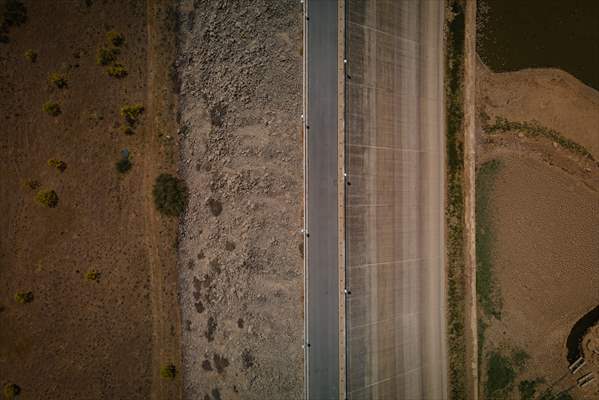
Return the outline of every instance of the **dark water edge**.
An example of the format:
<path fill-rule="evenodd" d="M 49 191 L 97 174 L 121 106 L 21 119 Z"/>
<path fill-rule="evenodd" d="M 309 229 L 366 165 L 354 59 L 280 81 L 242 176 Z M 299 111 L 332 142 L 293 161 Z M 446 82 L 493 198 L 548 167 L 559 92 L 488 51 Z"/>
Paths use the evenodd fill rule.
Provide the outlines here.
<path fill-rule="evenodd" d="M 528 68 L 552 67 L 562 69 L 570 73 L 589 86 L 599 90 L 599 0 L 479 0 L 477 4 L 477 52 L 485 63 L 495 72 L 513 71 Z"/>
<path fill-rule="evenodd" d="M 566 342 L 567 352 L 567 359 L 570 364 L 577 360 L 582 354 L 581 343 L 584 336 L 589 328 L 599 322 L 599 305 L 586 314 L 575 323 L 572 328 Z"/>

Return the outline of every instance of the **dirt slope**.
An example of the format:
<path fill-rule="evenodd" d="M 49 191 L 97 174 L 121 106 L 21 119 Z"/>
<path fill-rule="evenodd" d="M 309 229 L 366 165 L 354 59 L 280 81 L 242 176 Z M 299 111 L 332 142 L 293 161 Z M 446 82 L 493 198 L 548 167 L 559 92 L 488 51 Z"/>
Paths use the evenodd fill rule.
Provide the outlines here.
<path fill-rule="evenodd" d="M 184 399 L 299 399 L 302 394 L 303 281 L 301 251 L 302 180 L 301 91 L 301 8 L 299 1 L 256 1 L 185 1 L 180 4 L 180 53 L 178 68 L 181 85 L 181 133 L 184 137 L 181 156 L 181 168 L 191 190 L 190 204 L 181 229 L 179 261 L 183 321 Z"/>

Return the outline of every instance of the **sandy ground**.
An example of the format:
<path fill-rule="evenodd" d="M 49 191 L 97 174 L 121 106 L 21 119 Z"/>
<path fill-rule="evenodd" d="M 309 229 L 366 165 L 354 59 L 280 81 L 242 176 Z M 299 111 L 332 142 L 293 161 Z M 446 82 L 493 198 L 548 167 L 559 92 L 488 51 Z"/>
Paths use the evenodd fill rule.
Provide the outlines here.
<path fill-rule="evenodd" d="M 594 89 L 585 85 L 568 73 L 557 69 L 531 69 L 505 73 L 492 73 L 479 62 L 478 74 L 479 100 L 485 111 L 493 120 L 495 115 L 500 115 L 515 121 L 527 121 L 536 120 L 542 125 L 549 127 L 561 132 L 569 138 L 585 146 L 599 159 L 599 93 Z"/>
<path fill-rule="evenodd" d="M 582 342 L 583 356 L 587 361 L 590 365 L 589 366 L 594 370 L 595 376 L 599 373 L 599 324 L 597 324 L 589 329 Z"/>
<path fill-rule="evenodd" d="M 184 399 L 296 399 L 302 396 L 303 280 L 301 250 L 302 176 L 301 99 L 301 6 L 298 1 L 256 1 L 183 1 L 180 5 L 180 56 L 177 63 L 181 85 L 181 134 L 185 136 L 181 152 L 181 169 L 191 190 L 190 204 L 181 227 L 179 261 L 183 325 Z"/>
<path fill-rule="evenodd" d="M 162 279 L 175 264 L 162 256 L 173 252 L 176 225 L 148 212 L 152 184 L 157 169 L 169 169 L 161 147 L 154 144 L 155 122 L 165 120 L 157 116 L 163 103 L 150 105 L 147 99 L 158 95 L 168 99 L 169 90 L 162 90 L 166 74 L 154 80 L 154 72 L 163 70 L 169 52 L 161 52 L 161 59 L 155 63 L 150 49 L 160 49 L 160 43 L 149 43 L 148 31 L 164 26 L 147 13 L 145 1 L 64 1 L 58 2 L 26 1 L 27 23 L 10 30 L 9 43 L 0 44 L 0 116 L 1 120 L 0 225 L 3 231 L 0 246 L 0 384 L 17 383 L 22 389 L 21 399 L 147 399 L 159 392 L 161 398 L 176 398 L 177 381 L 164 382 L 158 377 L 159 364 L 178 361 L 177 342 L 168 341 L 177 334 L 179 317 L 168 308 L 175 303 L 176 281 Z M 104 67 L 96 65 L 96 50 L 106 44 L 106 33 L 112 28 L 123 34 L 125 41 L 117 58 L 129 71 L 124 79 L 109 78 Z M 121 133 L 119 110 L 124 104 L 143 103 L 147 110 L 133 136 Z M 59 200 L 57 208 L 45 208 L 35 202 L 35 192 L 22 184 L 28 180 L 37 180 L 41 187 L 56 190 Z M 114 168 L 122 150 L 127 148 L 134 167 L 122 176 Z M 58 101 L 63 112 L 52 118 L 41 110 L 47 100 Z M 64 74 L 68 87 L 60 89 L 47 82 L 52 71 Z M 32 291 L 33 302 L 19 305 L 13 296 L 19 291 Z M 62 173 L 46 164 L 52 157 L 66 162 L 66 169 Z M 167 18 L 164 2 L 155 2 L 151 11 L 160 14 L 161 21 Z M 92 269 L 100 272 L 99 282 L 87 281 L 83 275 Z M 38 53 L 36 63 L 29 62 L 24 55 L 29 48 Z M 168 42 L 163 31 L 154 37 L 161 43 Z M 157 330 L 158 326 L 166 327 L 167 335 Z M 145 244 L 154 243 L 151 253 Z M 153 271 L 151 265 L 161 265 Z"/>
<path fill-rule="evenodd" d="M 544 138 L 530 138 L 510 131 L 491 138 L 479 129 L 478 163 L 498 158 L 501 162 L 491 195 L 490 206 L 494 236 L 492 262 L 503 305 L 501 320 L 492 319 L 486 334 L 485 354 L 492 350 L 510 351 L 516 348 L 524 349 L 530 357 L 524 370 L 516 376 L 515 387 L 523 379 L 544 378 L 548 385 L 567 375 L 554 388 L 555 393 L 576 383 L 574 377 L 567 374 L 566 339 L 573 324 L 584 314 L 599 304 L 599 263 L 599 170 L 596 165 Z M 479 65 L 477 88 L 479 112 L 487 113 L 492 121 L 497 115 L 513 121 L 536 121 L 587 147 L 596 157 L 599 153 L 599 93 L 583 84 L 567 73 L 556 70 L 533 70 L 496 74 Z M 597 386 L 593 384 L 583 389 L 574 388 L 570 393 L 575 399 L 598 399 Z M 519 398 L 517 387 L 508 398 Z"/>

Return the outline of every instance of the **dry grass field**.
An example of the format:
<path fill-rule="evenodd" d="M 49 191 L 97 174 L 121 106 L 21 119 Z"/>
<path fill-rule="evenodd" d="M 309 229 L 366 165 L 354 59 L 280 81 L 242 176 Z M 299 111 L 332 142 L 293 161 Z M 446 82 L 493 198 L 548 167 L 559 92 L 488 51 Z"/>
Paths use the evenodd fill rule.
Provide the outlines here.
<path fill-rule="evenodd" d="M 2 230 L 0 249 L 0 385 L 18 384 L 22 399 L 128 399 L 175 398 L 179 390 L 179 374 L 173 379 L 160 378 L 159 367 L 172 363 L 179 369 L 179 316 L 176 305 L 175 245 L 177 220 L 158 215 L 151 200 L 152 186 L 159 171 L 174 171 L 173 152 L 161 138 L 173 130 L 172 95 L 173 82 L 168 73 L 174 53 L 174 20 L 167 1 L 26 1 L 0 0 L 0 11 L 5 22 L 0 45 L 0 114 L 1 122 L 0 223 Z M 126 122 L 122 107 L 142 105 Z"/>

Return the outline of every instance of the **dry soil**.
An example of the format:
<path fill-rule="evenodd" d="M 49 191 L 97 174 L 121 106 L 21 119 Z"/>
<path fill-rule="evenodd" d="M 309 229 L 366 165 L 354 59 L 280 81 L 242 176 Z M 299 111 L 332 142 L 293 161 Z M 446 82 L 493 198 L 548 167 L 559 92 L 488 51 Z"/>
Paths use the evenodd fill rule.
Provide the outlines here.
<path fill-rule="evenodd" d="M 10 29 L 8 43 L 0 44 L 0 150 L 0 222 L 2 237 L 0 244 L 0 384 L 15 383 L 21 387 L 21 399 L 127 399 L 176 398 L 179 380 L 164 380 L 159 377 L 159 366 L 172 362 L 179 368 L 178 327 L 174 250 L 176 223 L 154 213 L 150 193 L 157 171 L 172 170 L 165 147 L 157 141 L 157 131 L 169 125 L 164 111 L 173 85 L 166 73 L 169 57 L 169 23 L 168 1 L 57 1 L 25 1 L 27 21 Z M 96 65 L 96 50 L 107 45 L 106 33 L 113 29 L 125 37 L 116 60 L 129 71 L 123 79 L 109 77 L 105 66 Z M 126 104 L 142 104 L 146 109 L 133 135 L 124 135 L 119 109 Z M 55 190 L 59 200 L 56 208 L 46 208 L 35 202 L 36 191 L 27 186 L 35 181 L 43 188 Z M 127 148 L 133 165 L 129 172 L 120 175 L 114 165 Z M 42 105 L 49 100 L 59 103 L 61 114 L 53 117 L 42 111 Z M 68 84 L 62 90 L 48 81 L 52 72 L 62 73 Z M 16 292 L 32 292 L 33 301 L 25 305 L 15 301 Z M 67 164 L 63 173 L 47 164 L 48 159 L 60 159 Z M 93 270 L 100 273 L 98 281 L 88 281 L 84 275 Z M 24 56 L 29 48 L 38 53 L 34 63 Z"/>
<path fill-rule="evenodd" d="M 180 230 L 179 268 L 183 321 L 183 382 L 185 399 L 297 399 L 302 396 L 303 334 L 302 207 L 302 163 L 301 98 L 302 91 L 301 4 L 297 1 L 188 1 L 180 2 L 178 75 L 181 85 L 181 135 L 185 137 L 181 150 L 181 171 L 191 190 L 190 203 Z"/>
<path fill-rule="evenodd" d="M 599 169 L 596 164 L 576 153 L 542 137 L 529 137 L 519 130 L 492 135 L 483 132 L 482 125 L 494 122 L 496 115 L 514 121 L 535 121 L 586 147 L 595 157 L 599 156 L 599 92 L 584 85 L 566 72 L 555 70 L 526 70 L 509 73 L 493 73 L 480 63 L 477 79 L 479 122 L 477 155 L 479 165 L 493 159 L 501 161 L 491 186 L 489 203 L 490 225 L 482 228 L 491 230 L 493 236 L 491 264 L 494 278 L 502 304 L 501 319 L 485 316 L 480 307 L 479 314 L 490 325 L 486 331 L 483 361 L 479 370 L 486 371 L 488 354 L 493 350 L 508 354 L 517 349 L 524 350 L 530 357 L 523 368 L 518 370 L 514 384 L 506 398 L 519 398 L 517 386 L 521 380 L 542 378 L 546 382 L 540 385 L 537 394 L 552 384 L 554 394 L 575 384 L 577 378 L 568 373 L 566 339 L 574 323 L 584 314 L 599 304 Z M 597 384 L 593 383 L 584 389 L 574 388 L 568 393 L 576 399 L 599 399 Z M 481 377 L 484 382 L 487 378 L 484 372 Z M 588 366 L 580 374 L 590 371 Z"/>

